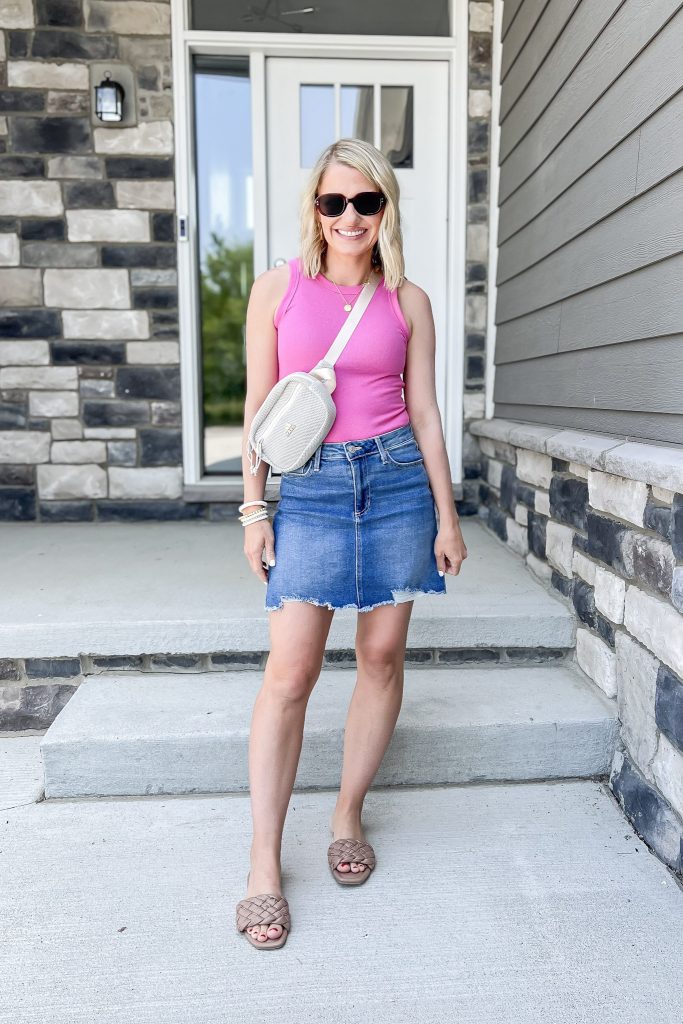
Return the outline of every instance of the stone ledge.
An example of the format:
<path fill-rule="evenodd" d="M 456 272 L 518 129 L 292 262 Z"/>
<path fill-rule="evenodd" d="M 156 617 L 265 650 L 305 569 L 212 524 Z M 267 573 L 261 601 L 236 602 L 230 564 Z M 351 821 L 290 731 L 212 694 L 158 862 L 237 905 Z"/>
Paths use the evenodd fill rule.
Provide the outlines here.
<path fill-rule="evenodd" d="M 683 491 L 683 446 L 629 440 L 604 434 L 566 429 L 554 426 L 495 418 L 470 421 L 468 426 L 472 434 L 587 466 L 599 470 L 678 492 Z"/>

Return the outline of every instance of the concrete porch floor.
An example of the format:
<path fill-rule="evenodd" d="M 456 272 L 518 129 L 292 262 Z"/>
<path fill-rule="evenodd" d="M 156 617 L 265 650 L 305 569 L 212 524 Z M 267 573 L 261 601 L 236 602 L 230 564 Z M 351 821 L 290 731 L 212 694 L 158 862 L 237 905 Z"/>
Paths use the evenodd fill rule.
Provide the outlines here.
<path fill-rule="evenodd" d="M 204 523 L 190 521 L 134 523 L 4 523 L 0 525 L 4 586 L 0 591 L 0 658 L 65 657 L 86 653 L 108 654 L 189 653 L 223 650 L 267 650 L 269 642 L 268 614 L 264 609 L 265 587 L 251 571 L 243 553 L 243 528 L 238 522 Z M 463 530 L 469 554 L 458 577 L 446 576 L 447 595 L 417 595 L 408 638 L 409 645 L 474 647 L 478 646 L 573 647 L 574 621 L 566 605 L 540 585 L 517 556 L 489 534 L 478 522 L 464 519 Z M 336 610 L 328 641 L 329 649 L 353 647 L 357 610 L 348 608 Z"/>
<path fill-rule="evenodd" d="M 680 948 L 683 900 L 679 882 L 639 839 L 602 783 L 583 781 L 372 789 L 365 802 L 364 826 L 377 854 L 377 871 L 363 888 L 344 890 L 330 878 L 326 858 L 334 790 L 293 794 L 283 840 L 283 890 L 289 901 L 293 929 L 283 950 L 255 951 L 235 929 L 234 906 L 246 891 L 251 825 L 248 795 L 35 801 L 39 772 L 38 737 L 0 740 L 0 763 L 14 765 L 11 774 L 0 772 L 0 938 L 7 953 L 0 977 L 0 1022 L 10 1024 L 205 1024 L 279 1021 L 288 1024 L 335 1024 L 346 1019 L 391 1024 L 492 1024 L 538 1024 L 549 1019 L 560 1024 L 671 1024 L 679 1019 L 683 988 Z"/>

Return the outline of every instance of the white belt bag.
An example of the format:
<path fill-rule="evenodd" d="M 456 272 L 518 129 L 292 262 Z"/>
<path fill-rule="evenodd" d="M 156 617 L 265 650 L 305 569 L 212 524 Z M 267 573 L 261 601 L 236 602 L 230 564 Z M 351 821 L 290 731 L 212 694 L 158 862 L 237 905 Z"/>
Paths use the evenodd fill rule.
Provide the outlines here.
<path fill-rule="evenodd" d="M 247 448 L 251 474 L 255 476 L 261 461 L 265 461 L 277 472 L 289 472 L 303 465 L 323 441 L 335 421 L 337 410 L 331 396 L 336 386 L 335 364 L 368 305 L 382 277 L 374 270 L 355 303 L 352 311 L 325 355 L 309 372 L 296 371 L 284 377 L 275 384 L 254 416 L 249 432 Z M 252 463 L 252 453 L 256 454 L 256 460 Z"/>

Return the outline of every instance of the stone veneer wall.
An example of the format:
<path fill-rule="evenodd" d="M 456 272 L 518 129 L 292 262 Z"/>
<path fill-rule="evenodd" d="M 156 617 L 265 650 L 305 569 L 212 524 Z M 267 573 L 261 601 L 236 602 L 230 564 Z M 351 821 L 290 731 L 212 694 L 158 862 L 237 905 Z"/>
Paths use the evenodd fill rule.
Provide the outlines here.
<path fill-rule="evenodd" d="M 603 692 L 617 702 L 621 744 L 613 761 L 609 785 L 635 829 L 666 864 L 683 874 L 683 501 L 683 449 L 635 442 L 561 429 L 494 419 L 471 423 L 483 451 L 480 516 L 487 526 L 526 562 L 531 571 L 571 604 L 577 617 L 576 662 Z"/>
<path fill-rule="evenodd" d="M 183 496 L 175 219 L 170 12 L 169 2 L 105 0 L 6 0 L 0 15 L 0 520 L 99 520 L 156 518 L 222 518 L 236 513 L 236 503 L 186 501 Z M 469 181 L 467 247 L 466 417 L 483 414 L 491 33 L 492 4 L 480 2 L 469 4 Z M 99 127 L 91 122 L 90 62 L 110 59 L 131 66 L 136 74 L 138 123 L 129 127 Z M 468 436 L 465 472 L 471 478 L 478 475 L 478 453 Z M 476 480 L 470 478 L 460 511 L 476 513 Z"/>

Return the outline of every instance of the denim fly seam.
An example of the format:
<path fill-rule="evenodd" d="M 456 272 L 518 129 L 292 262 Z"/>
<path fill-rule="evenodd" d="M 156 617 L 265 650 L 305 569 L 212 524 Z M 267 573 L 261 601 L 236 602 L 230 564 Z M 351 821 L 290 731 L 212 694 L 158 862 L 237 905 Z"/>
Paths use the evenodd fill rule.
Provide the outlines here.
<path fill-rule="evenodd" d="M 268 569 L 265 611 L 281 609 L 284 601 L 298 601 L 335 609 L 351 607 L 361 611 L 412 600 L 416 594 L 446 594 L 445 578 L 439 576 L 433 548 L 437 528 L 434 502 L 422 456 L 409 423 L 387 433 L 355 441 L 323 443 L 302 467 L 281 476 L 281 499 L 272 521 L 275 538 L 275 566 Z"/>

